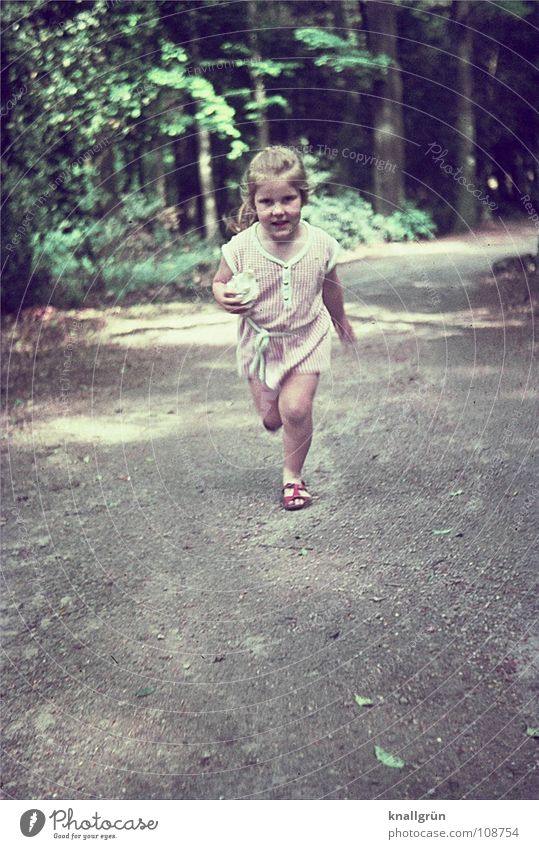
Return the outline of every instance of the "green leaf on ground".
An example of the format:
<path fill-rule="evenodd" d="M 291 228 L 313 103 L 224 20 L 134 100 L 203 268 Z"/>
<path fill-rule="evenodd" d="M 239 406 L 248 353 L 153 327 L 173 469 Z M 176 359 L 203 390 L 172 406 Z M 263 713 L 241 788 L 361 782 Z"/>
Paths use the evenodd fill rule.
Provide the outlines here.
<path fill-rule="evenodd" d="M 527 736 L 535 738 L 539 738 L 539 728 L 537 727 L 527 727 L 526 732 Z"/>
<path fill-rule="evenodd" d="M 381 746 L 375 746 L 374 749 L 376 757 L 382 764 L 388 767 L 397 768 L 402 768 L 405 766 L 405 762 L 401 759 L 384 750 Z"/>
<path fill-rule="evenodd" d="M 155 688 L 150 686 L 145 687 L 141 688 L 134 694 L 138 697 L 144 697 L 152 694 L 155 692 Z"/>
<path fill-rule="evenodd" d="M 362 707 L 369 707 L 373 706 L 373 702 L 371 698 L 365 696 L 361 696 L 356 694 L 354 697 L 357 704 Z"/>
<path fill-rule="evenodd" d="M 446 529 L 434 529 L 432 532 L 433 535 L 446 535 L 452 532 L 453 528 L 448 528 Z"/>
<path fill-rule="evenodd" d="M 449 493 L 449 497 L 454 497 L 462 495 L 464 492 L 465 491 L 461 489 L 457 489 L 457 490 L 452 491 Z"/>

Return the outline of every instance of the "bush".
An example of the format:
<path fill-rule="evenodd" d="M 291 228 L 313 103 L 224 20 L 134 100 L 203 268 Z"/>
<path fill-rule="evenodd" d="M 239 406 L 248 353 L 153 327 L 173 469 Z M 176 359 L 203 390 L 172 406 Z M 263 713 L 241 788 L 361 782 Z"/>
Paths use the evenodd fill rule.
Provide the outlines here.
<path fill-rule="evenodd" d="M 64 307 L 73 307 L 81 304 L 97 275 L 97 268 L 85 249 L 84 245 L 85 237 L 84 232 L 79 226 L 70 230 L 62 228 L 35 235 L 32 240 L 33 262 L 33 271 L 39 279 L 48 278 L 52 287 L 49 301 L 52 305 Z"/>
<path fill-rule="evenodd" d="M 155 196 L 151 197 L 146 196 L 140 192 L 134 192 L 122 198 L 122 204 L 120 210 L 123 218 L 131 222 L 145 223 L 147 221 L 153 219 L 163 206 L 161 199 Z"/>
<path fill-rule="evenodd" d="M 388 217 L 376 216 L 378 225 L 383 234 L 386 241 L 404 241 L 422 238 L 433 239 L 437 228 L 428 212 L 418 209 L 408 202 L 404 204 L 403 210 L 397 210 Z"/>
<path fill-rule="evenodd" d="M 32 241 L 33 263 L 35 277 L 44 283 L 39 291 L 50 293 L 46 300 L 54 306 L 70 308 L 81 305 L 89 294 L 113 297 L 119 300 L 133 292 L 150 288 L 173 285 L 177 288 L 188 290 L 196 287 L 195 279 L 205 266 L 218 260 L 219 252 L 217 247 L 201 239 L 172 237 L 165 228 L 157 223 L 152 234 L 140 228 L 140 220 L 146 220 L 151 204 L 141 204 L 138 209 L 132 206 L 87 227 L 81 225 L 68 229 L 67 224 L 43 234 L 36 234 Z M 133 232 L 132 226 L 135 221 L 139 229 Z M 131 220 L 125 220 L 128 214 L 132 215 Z"/>
<path fill-rule="evenodd" d="M 124 261 L 117 262 L 112 256 L 103 267 L 103 277 L 108 295 L 120 299 L 130 293 L 152 287 L 173 285 L 187 290 L 196 288 L 195 278 L 201 269 L 208 264 L 218 261 L 219 251 L 217 247 L 210 245 L 203 240 L 192 240 L 187 246 L 183 238 L 181 250 L 178 244 L 169 252 L 168 256 L 156 257 L 152 255 L 140 262 Z"/>
<path fill-rule="evenodd" d="M 434 238 L 436 227 L 428 212 L 415 208 L 411 203 L 405 203 L 404 207 L 389 216 L 383 216 L 375 213 L 371 205 L 352 190 L 347 190 L 336 196 L 324 194 L 312 197 L 303 210 L 303 215 L 308 222 L 322 228 L 339 241 L 343 248 L 350 249 L 361 243 L 370 245 L 382 241 L 402 241 L 420 238 Z"/>

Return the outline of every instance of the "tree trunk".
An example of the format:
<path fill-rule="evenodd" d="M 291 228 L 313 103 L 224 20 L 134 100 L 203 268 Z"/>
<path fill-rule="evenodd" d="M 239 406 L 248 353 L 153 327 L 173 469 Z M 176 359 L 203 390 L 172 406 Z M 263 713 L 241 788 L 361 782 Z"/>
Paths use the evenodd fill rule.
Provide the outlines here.
<path fill-rule="evenodd" d="M 165 149 L 163 146 L 165 140 L 161 137 L 157 137 L 154 149 L 146 153 L 145 158 L 145 162 L 146 192 L 150 195 L 154 194 L 157 195 L 163 208 L 167 206 L 166 192 L 165 169 L 163 159 Z"/>
<path fill-rule="evenodd" d="M 475 118 L 472 99 L 473 93 L 472 67 L 473 55 L 473 28 L 454 25 L 453 29 L 455 53 L 457 57 L 457 75 L 455 91 L 458 97 L 458 109 L 456 122 L 457 138 L 457 164 L 465 181 L 457 183 L 455 230 L 466 230 L 477 223 L 478 213 L 478 203 L 472 192 L 478 189 L 477 182 L 476 165 Z M 452 7 L 453 20 L 460 23 L 465 23 L 469 16 L 471 3 L 466 0 L 454 1 Z"/>
<path fill-rule="evenodd" d="M 211 141 L 209 131 L 197 125 L 198 159 L 198 171 L 202 202 L 204 234 L 206 238 L 212 238 L 217 233 L 218 227 L 218 216 L 215 196 L 213 174 L 212 170 Z"/>
<path fill-rule="evenodd" d="M 99 184 L 97 188 L 98 194 L 100 196 L 99 211 L 100 216 L 107 215 L 116 205 L 118 201 L 117 194 L 114 152 L 114 147 L 110 144 L 104 150 L 99 160 L 98 171 L 98 180 Z"/>
<path fill-rule="evenodd" d="M 155 158 L 155 188 L 158 196 L 163 207 L 167 207 L 167 190 L 166 183 L 165 168 L 163 159 L 164 155 L 164 149 L 161 147 L 154 152 Z"/>
<path fill-rule="evenodd" d="M 341 95 L 344 100 L 344 119 L 339 131 L 338 144 L 341 153 L 337 161 L 337 176 L 340 183 L 347 187 L 360 188 L 362 172 L 350 155 L 343 155 L 343 151 L 359 151 L 358 141 L 361 145 L 361 130 L 355 124 L 361 113 L 361 105 L 360 94 L 357 90 L 357 77 L 352 69 L 343 70 L 342 77 L 346 91 Z M 337 36 L 344 39 L 349 35 L 357 21 L 357 5 L 354 0 L 344 0 L 332 4 L 333 20 Z"/>
<path fill-rule="evenodd" d="M 253 89 L 253 96 L 257 109 L 258 116 L 257 121 L 257 140 L 258 148 L 262 149 L 270 144 L 269 124 L 265 110 L 266 98 L 266 88 L 261 74 L 250 64 L 250 73 Z M 250 59 L 256 62 L 261 59 L 256 28 L 260 22 L 261 16 L 260 4 L 255 0 L 247 0 L 247 15 L 249 31 L 248 36 L 250 51 Z"/>
<path fill-rule="evenodd" d="M 204 234 L 206 238 L 212 238 L 217 234 L 219 221 L 215 196 L 211 149 L 211 137 L 209 131 L 200 126 L 195 113 L 194 122 L 194 128 L 196 136 L 197 154 L 197 168 L 199 187 L 199 202 Z M 196 17 L 190 23 L 191 42 L 190 47 L 193 64 L 200 65 L 200 55 Z M 192 111 L 192 106 L 188 111 Z"/>
<path fill-rule="evenodd" d="M 196 139 L 191 131 L 188 135 L 175 139 L 172 144 L 175 165 L 173 174 L 175 183 L 175 191 L 176 195 L 173 202 L 178 206 L 180 221 L 180 230 L 185 233 L 192 230 L 198 233 L 202 222 L 202 216 L 199 216 L 197 199 L 200 193 L 197 164 L 197 154 Z"/>
<path fill-rule="evenodd" d="M 254 88 L 254 97 L 258 110 L 257 133 L 257 142 L 259 149 L 263 149 L 269 145 L 269 123 L 266 116 L 264 106 L 266 102 L 266 91 L 264 83 L 261 76 L 254 70 L 251 74 Z"/>
<path fill-rule="evenodd" d="M 369 50 L 374 56 L 383 53 L 391 58 L 392 64 L 375 82 L 373 87 L 374 101 L 373 113 L 374 133 L 374 148 L 373 153 L 376 158 L 373 177 L 374 198 L 373 203 L 376 212 L 387 215 L 402 207 L 405 199 L 403 172 L 405 162 L 402 108 L 402 79 L 397 57 L 397 8 L 394 4 L 370 0 L 361 4 L 362 13 L 367 29 L 367 42 Z"/>

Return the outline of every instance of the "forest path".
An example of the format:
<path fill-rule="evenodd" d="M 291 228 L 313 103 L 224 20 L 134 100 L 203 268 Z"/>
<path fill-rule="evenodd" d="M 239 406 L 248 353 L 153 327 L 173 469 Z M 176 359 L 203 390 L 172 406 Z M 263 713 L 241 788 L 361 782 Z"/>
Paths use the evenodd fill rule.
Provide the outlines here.
<path fill-rule="evenodd" d="M 532 382 L 534 322 L 524 282 L 492 277 L 490 263 L 499 257 L 534 252 L 537 236 L 530 228 L 408 247 L 340 267 L 359 344 L 356 353 L 334 349 L 333 372 L 322 380 L 316 408 L 317 430 L 305 473 L 316 499 L 310 510 L 287 514 L 279 507 L 280 439 L 263 433 L 234 370 L 235 320 L 204 303 L 69 313 L 71 336 L 60 341 L 44 325 L 36 349 L 12 350 L 7 366 L 21 398 L 12 409 L 4 467 L 4 694 L 4 795 L 10 798 L 340 798 L 530 798 L 537 787 L 536 741 L 526 735 L 526 726 L 537 726 L 537 635 L 533 633 L 534 544 L 536 396 Z M 374 757 L 375 744 L 403 759 L 403 768 L 385 767 Z M 370 697 L 372 707 L 359 707 L 353 696 Z"/>

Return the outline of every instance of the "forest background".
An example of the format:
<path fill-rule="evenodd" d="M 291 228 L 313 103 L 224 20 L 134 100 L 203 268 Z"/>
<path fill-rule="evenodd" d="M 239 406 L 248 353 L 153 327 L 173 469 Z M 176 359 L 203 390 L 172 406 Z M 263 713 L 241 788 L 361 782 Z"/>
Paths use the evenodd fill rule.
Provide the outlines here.
<path fill-rule="evenodd" d="M 537 34 L 539 11 L 538 2 L 373 2 L 303 2 L 299 0 L 216 2 L 73 0 L 69 2 L 8 2 L 3 4 L 2 75 L 2 304 L 7 313 L 38 303 L 64 307 L 116 302 L 126 298 L 166 299 L 206 286 L 221 242 L 228 237 L 225 218 L 240 204 L 239 185 L 249 157 L 268 144 L 287 144 L 303 151 L 314 191 L 304 217 L 328 230 L 348 249 L 362 243 L 428 238 L 515 217 L 538 224 L 538 212 Z"/>

